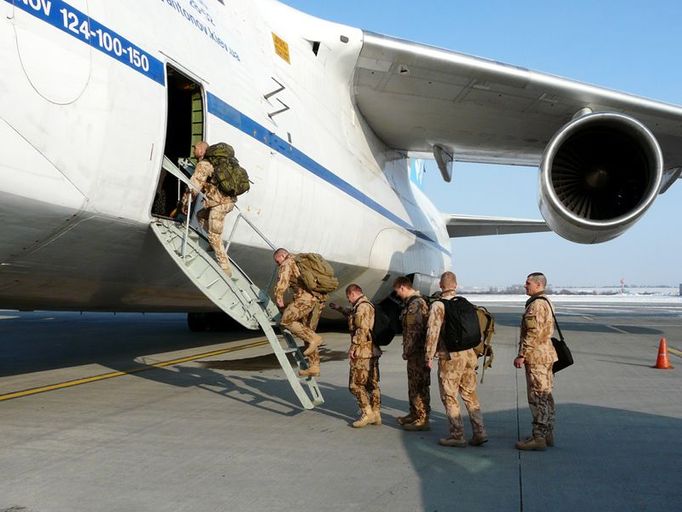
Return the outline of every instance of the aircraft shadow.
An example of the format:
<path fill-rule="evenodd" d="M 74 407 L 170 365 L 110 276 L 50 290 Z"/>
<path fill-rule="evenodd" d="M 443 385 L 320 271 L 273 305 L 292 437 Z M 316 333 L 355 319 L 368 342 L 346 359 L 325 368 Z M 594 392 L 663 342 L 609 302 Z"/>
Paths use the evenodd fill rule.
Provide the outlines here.
<path fill-rule="evenodd" d="M 20 318 L 0 322 L 0 377 L 100 363 L 109 366 L 116 361 L 123 363 L 140 356 L 208 346 L 254 337 L 254 332 L 240 329 L 223 332 L 191 333 L 187 328 L 185 315 L 177 314 L 120 314 L 115 316 L 111 314 L 87 313 L 82 318 L 76 313 L 22 313 Z"/>
<path fill-rule="evenodd" d="M 660 510 L 679 505 L 682 493 L 677 480 L 677 459 L 682 450 L 682 439 L 676 434 L 682 427 L 682 419 L 612 408 L 570 403 L 557 405 L 556 446 L 544 452 L 518 452 L 514 447 L 518 430 L 523 438 L 530 430 L 530 417 L 524 403 L 520 403 L 519 416 L 516 409 L 484 413 L 490 440 L 483 448 L 440 448 L 436 443 L 442 432 L 403 433 L 403 445 L 420 480 L 423 511 L 467 510 L 478 511 L 492 510 L 499 511 Z M 465 427 L 470 433 L 470 427 L 465 417 Z"/>

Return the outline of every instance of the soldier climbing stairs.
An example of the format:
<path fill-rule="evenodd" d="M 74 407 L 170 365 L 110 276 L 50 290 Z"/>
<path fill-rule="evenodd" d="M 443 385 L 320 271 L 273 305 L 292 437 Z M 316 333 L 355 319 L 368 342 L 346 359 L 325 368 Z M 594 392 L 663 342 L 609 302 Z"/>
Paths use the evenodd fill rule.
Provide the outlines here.
<path fill-rule="evenodd" d="M 182 271 L 201 292 L 225 313 L 246 328 L 252 330 L 263 330 L 295 394 L 305 409 L 312 409 L 316 405 L 321 405 L 324 401 L 316 381 L 313 377 L 299 378 L 287 355 L 292 356 L 300 371 L 308 368 L 307 361 L 290 332 L 283 331 L 283 343 L 273 329 L 279 318 L 279 311 L 265 290 L 260 289 L 238 265 L 231 258 L 232 276 L 228 277 L 207 250 L 210 246 L 207 240 L 191 227 L 189 217 L 184 224 L 168 219 L 156 218 L 151 225 L 152 230 L 168 253 Z M 189 186 L 190 182 L 170 161 L 166 160 L 163 167 Z M 237 221 L 243 220 L 272 247 L 272 245 L 256 227 L 239 211 Z M 302 383 L 306 383 L 309 394 L 304 390 Z"/>

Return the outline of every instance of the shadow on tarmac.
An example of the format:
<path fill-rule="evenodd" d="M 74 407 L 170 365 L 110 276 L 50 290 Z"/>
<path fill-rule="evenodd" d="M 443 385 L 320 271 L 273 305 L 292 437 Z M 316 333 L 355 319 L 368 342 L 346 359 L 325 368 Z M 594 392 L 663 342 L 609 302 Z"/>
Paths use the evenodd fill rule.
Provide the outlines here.
<path fill-rule="evenodd" d="M 486 413 L 483 402 L 484 416 L 490 440 L 484 447 L 459 449 L 439 447 L 437 440 L 447 434 L 448 420 L 441 412 L 432 413 L 431 430 L 424 432 L 405 432 L 394 419 L 408 410 L 407 400 L 382 394 L 383 427 L 367 426 L 368 430 L 387 429 L 400 431 L 400 440 L 418 477 L 424 511 L 477 510 L 566 510 L 659 510 L 665 504 L 679 504 L 682 494 L 679 484 L 679 456 L 682 452 L 682 437 L 675 434 L 682 431 L 682 420 L 673 418 L 611 408 L 571 403 L 557 405 L 556 447 L 543 452 L 519 452 L 514 449 L 514 442 L 529 433 L 531 424 L 528 408 L 523 398 L 517 408 Z M 154 369 L 134 375 L 175 386 L 196 387 L 284 417 L 293 417 L 304 411 L 297 403 L 286 380 L 254 376 L 222 374 L 209 368 L 179 367 L 173 369 Z M 320 385 L 326 402 L 312 413 L 331 417 L 349 425 L 358 415 L 356 401 L 347 388 L 321 380 Z M 382 464 L 390 464 L 392 455 L 387 452 L 384 459 L 375 461 L 379 472 Z M 471 435 L 470 423 L 464 413 L 467 438 Z M 432 400 L 438 400 L 437 385 L 432 391 Z M 367 442 L 364 435 L 359 442 Z"/>
<path fill-rule="evenodd" d="M 238 341 L 255 335 L 254 331 L 234 330 L 227 332 L 212 332 L 192 333 L 188 330 L 185 315 L 177 314 L 109 314 L 87 313 L 80 317 L 73 313 L 23 313 L 20 318 L 0 322 L 0 377 L 100 363 L 109 366 L 115 361 L 127 362 L 135 357 L 214 345 L 232 341 Z"/>

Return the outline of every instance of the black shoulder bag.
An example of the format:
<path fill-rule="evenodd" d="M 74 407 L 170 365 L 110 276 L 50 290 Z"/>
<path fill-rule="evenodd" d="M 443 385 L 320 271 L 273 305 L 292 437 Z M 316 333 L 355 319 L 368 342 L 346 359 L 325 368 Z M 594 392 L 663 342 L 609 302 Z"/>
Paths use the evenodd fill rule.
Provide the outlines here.
<path fill-rule="evenodd" d="M 557 373 L 561 370 L 566 368 L 574 363 L 572 354 L 566 343 L 557 320 L 550 302 L 546 297 L 539 297 L 538 298 L 546 301 L 550 306 L 550 310 L 552 314 L 559 337 L 559 339 L 552 337 L 551 340 L 557 354 L 558 360 L 553 365 L 553 373 Z"/>

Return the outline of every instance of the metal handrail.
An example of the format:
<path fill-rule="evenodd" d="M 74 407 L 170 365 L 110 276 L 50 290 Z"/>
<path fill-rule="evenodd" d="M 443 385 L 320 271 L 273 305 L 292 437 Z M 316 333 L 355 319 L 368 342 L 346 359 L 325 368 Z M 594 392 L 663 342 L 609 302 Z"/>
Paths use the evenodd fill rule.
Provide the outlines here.
<path fill-rule="evenodd" d="M 235 209 L 239 212 L 233 225 L 225 246 L 226 253 L 231 244 L 240 221 L 243 220 L 273 251 L 277 248 L 259 228 L 250 220 L 246 216 L 235 203 Z M 205 195 L 188 179 L 168 157 L 164 155 L 163 168 L 175 176 L 178 180 L 187 185 L 189 189 L 196 193 L 197 198 L 205 199 Z M 194 198 L 194 194 L 190 193 L 188 198 L 187 211 L 184 229 L 184 233 L 181 257 L 185 257 L 187 244 L 192 216 L 192 203 Z M 270 284 L 271 286 L 274 276 L 274 272 Z"/>
<path fill-rule="evenodd" d="M 243 220 L 273 251 L 277 248 L 252 221 L 251 222 L 236 204 L 235 209 L 239 212 L 238 214 L 227 241 L 226 252 L 228 250 L 238 226 L 240 220 Z"/>

